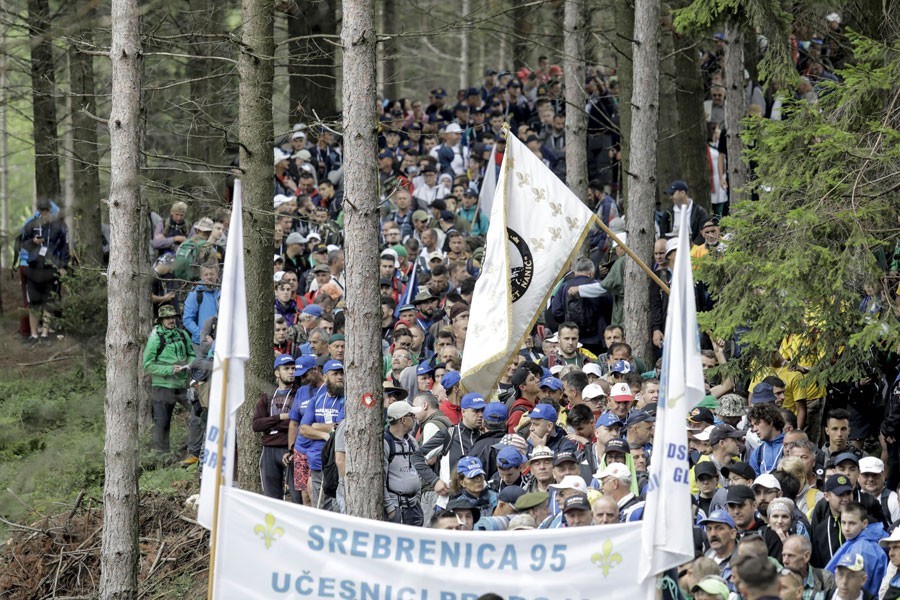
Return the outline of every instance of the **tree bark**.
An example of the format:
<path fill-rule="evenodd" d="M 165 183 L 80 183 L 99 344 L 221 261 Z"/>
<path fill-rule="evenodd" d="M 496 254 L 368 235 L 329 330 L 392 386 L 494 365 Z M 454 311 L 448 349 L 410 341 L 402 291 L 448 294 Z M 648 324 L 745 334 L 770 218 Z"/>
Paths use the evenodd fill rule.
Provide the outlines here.
<path fill-rule="evenodd" d="M 470 4 L 470 0 L 462 0 L 462 6 L 461 11 L 464 19 L 464 23 L 460 33 L 460 56 L 459 79 L 459 89 L 467 89 L 470 83 L 469 75 L 471 30 L 469 26 L 468 16 L 471 10 Z"/>
<path fill-rule="evenodd" d="M 343 112 L 345 187 L 345 199 L 347 312 L 346 328 L 348 333 L 345 364 L 346 466 L 345 489 L 347 514 L 374 519 L 383 517 L 383 430 L 380 352 L 380 306 L 377 257 L 370 249 L 378 247 L 378 180 L 373 156 L 376 150 L 376 116 L 374 109 L 376 99 L 374 13 L 373 0 L 345 0 L 341 39 L 343 50 L 343 80 L 355 82 L 343 88 Z M 374 402 L 364 403 L 362 398 L 365 393 L 373 394 Z"/>
<path fill-rule="evenodd" d="M 627 174 L 629 170 L 632 133 L 632 105 L 631 101 L 633 85 L 633 58 L 632 45 L 627 35 L 616 35 L 613 40 L 613 46 L 616 52 L 617 66 L 616 70 L 618 77 L 620 102 L 619 107 L 620 119 L 619 123 L 622 173 L 620 196 L 626 199 L 626 213 L 629 210 L 627 204 L 629 182 Z M 633 32 L 635 23 L 635 8 L 633 0 L 622 0 L 614 4 L 615 26 L 615 32 Z"/>
<path fill-rule="evenodd" d="M 28 24 L 31 52 L 31 60 L 32 96 L 35 152 L 35 189 L 37 198 L 47 198 L 61 203 L 61 197 L 56 107 L 54 96 L 56 89 L 50 19 L 49 0 L 28 0 Z"/>
<path fill-rule="evenodd" d="M 634 18 L 634 40 L 632 47 L 634 62 L 634 83 L 631 101 L 633 106 L 632 130 L 638 134 L 633 136 L 628 173 L 628 246 L 646 262 L 650 264 L 655 234 L 653 216 L 657 196 L 656 175 L 657 165 L 656 140 L 646 132 L 657 132 L 659 112 L 659 0 L 636 0 Z M 649 290 L 647 274 L 633 261 L 629 259 L 625 267 L 624 325 L 628 340 L 637 356 L 650 358 Z"/>
<path fill-rule="evenodd" d="M 512 19 L 512 39 L 511 48 L 513 67 L 514 72 L 523 67 L 532 67 L 531 62 L 532 46 L 529 42 L 529 37 L 532 33 L 533 29 L 531 18 L 533 7 L 528 5 L 529 3 L 524 0 L 512 0 L 513 11 L 511 11 Z"/>
<path fill-rule="evenodd" d="M 76 44 L 70 44 L 68 50 L 69 78 L 72 104 L 71 123 L 73 138 L 72 156 L 74 161 L 73 179 L 74 187 L 74 206 L 70 207 L 74 221 L 75 238 L 78 244 L 77 253 L 81 264 L 87 266 L 100 266 L 103 258 L 102 241 L 99 166 L 99 155 L 97 143 L 97 123 L 90 115 L 97 115 L 94 80 L 93 57 Z M 88 47 L 93 46 L 92 21 L 96 13 L 89 4 L 89 9 L 83 13 L 73 15 L 79 28 L 76 37 Z"/>
<path fill-rule="evenodd" d="M 9 178 L 8 167 L 9 163 L 7 121 L 7 104 L 9 96 L 8 57 L 8 52 L 0 52 L 0 266 L 5 271 L 9 264 L 9 256 L 7 248 L 9 243 Z M 0 47 L 6 48 L 7 40 L 7 28 L 3 26 L 0 30 Z M 6 0 L 0 0 L 0 13 L 6 14 L 7 7 Z M 2 312 L 2 297 L 0 297 L 0 312 Z"/>
<path fill-rule="evenodd" d="M 291 10 L 287 13 L 290 56 L 288 65 L 290 102 L 289 122 L 312 122 L 337 119 L 336 93 L 335 52 L 333 42 L 323 37 L 337 35 L 337 20 L 335 0 L 321 0 L 313 3 L 304 2 L 302 12 L 296 3 L 291 3 Z M 309 36 L 323 36 L 315 39 Z"/>
<path fill-rule="evenodd" d="M 581 201 L 587 201 L 587 147 L 585 106 L 586 102 L 586 93 L 584 88 L 585 74 L 585 7 L 582 0 L 565 0 L 564 15 L 564 74 L 566 107 L 565 130 L 566 184 Z"/>
<path fill-rule="evenodd" d="M 727 137 L 727 181 L 730 201 L 734 203 L 743 197 L 743 188 L 746 182 L 746 167 L 742 158 L 743 144 L 740 138 L 742 128 L 742 121 L 746 112 L 746 99 L 744 89 L 743 73 L 744 69 L 742 35 L 739 26 L 733 23 L 727 23 L 725 30 L 727 44 L 725 54 L 725 63 L 724 74 L 726 86 L 725 121 Z"/>
<path fill-rule="evenodd" d="M 106 426 L 105 445 L 104 516 L 101 559 L 100 598 L 104 600 L 133 599 L 137 597 L 139 510 L 138 470 L 139 462 L 138 411 L 134 388 L 140 374 L 138 368 L 141 347 L 138 311 L 133 310 L 140 296 L 146 293 L 139 267 L 146 248 L 146 240 L 134 233 L 140 230 L 140 213 L 139 132 L 142 52 L 140 34 L 140 9 L 138 0 L 113 0 L 111 17 L 112 39 L 110 54 L 112 66 L 112 100 L 109 122 L 110 146 L 110 244 L 108 324 L 106 339 L 107 365 L 107 392 L 104 405 Z"/>
<path fill-rule="evenodd" d="M 676 33 L 674 37 L 675 49 L 675 65 L 676 89 L 675 100 L 677 107 L 679 136 L 677 153 L 681 160 L 682 170 L 682 179 L 686 181 L 694 201 L 708 210 L 711 210 L 710 197 L 711 175 L 707 147 L 706 119 L 703 106 L 704 96 L 699 60 L 693 40 Z"/>
<path fill-rule="evenodd" d="M 189 129 L 185 136 L 187 155 L 190 160 L 190 171 L 183 174 L 184 187 L 192 198 L 209 201 L 216 195 L 216 186 L 221 178 L 219 174 L 210 173 L 210 165 L 218 163 L 217 159 L 221 154 L 221 134 L 210 125 L 217 118 L 219 99 L 213 92 L 213 82 L 208 77 L 217 68 L 217 63 L 209 58 L 215 52 L 209 34 L 217 33 L 216 19 L 220 9 L 210 0 L 189 0 L 187 17 L 190 24 L 188 29 L 191 33 L 186 53 L 193 57 L 185 62 L 185 74 L 189 82 L 189 98 L 184 99 L 186 111 L 190 118 Z M 210 207 L 198 207 L 201 214 L 211 214 Z"/>
<path fill-rule="evenodd" d="M 396 40 L 394 36 L 398 23 L 396 0 L 383 0 L 381 33 L 386 39 L 382 42 L 383 52 L 383 94 L 386 99 L 396 100 L 399 96 L 399 65 Z M 463 0 L 464 4 L 468 0 Z M 465 7 L 463 11 L 465 16 Z"/>
<path fill-rule="evenodd" d="M 660 57 L 659 70 L 659 112 L 657 142 L 657 156 L 667 158 L 657 163 L 657 200 L 661 198 L 661 194 L 673 180 L 683 179 L 681 157 L 677 152 L 679 134 L 676 102 L 674 101 L 676 94 L 674 46 L 671 13 L 664 5 L 661 9 L 660 39 L 659 46 Z"/>
<path fill-rule="evenodd" d="M 240 77 L 239 96 L 242 183 L 245 227 L 244 236 L 250 351 L 250 359 L 247 364 L 245 390 L 247 399 L 238 412 L 237 433 L 238 477 L 241 488 L 261 492 L 258 463 L 261 448 L 258 436 L 252 431 L 251 424 L 255 401 L 261 391 L 268 392 L 271 385 L 271 341 L 273 326 L 273 294 L 271 269 L 273 225 L 272 216 L 272 169 L 274 46 L 274 6 L 271 0 L 242 0 L 242 50 L 238 65 Z"/>

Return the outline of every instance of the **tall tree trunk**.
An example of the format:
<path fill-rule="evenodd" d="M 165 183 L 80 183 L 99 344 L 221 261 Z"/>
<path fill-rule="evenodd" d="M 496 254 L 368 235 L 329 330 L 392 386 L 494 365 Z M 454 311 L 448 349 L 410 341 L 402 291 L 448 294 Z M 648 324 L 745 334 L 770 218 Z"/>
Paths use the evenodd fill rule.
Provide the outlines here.
<path fill-rule="evenodd" d="M 531 62 L 532 46 L 529 42 L 529 36 L 532 34 L 533 28 L 531 17 L 534 8 L 525 0 L 512 0 L 513 11 L 511 11 L 512 21 L 512 52 L 513 72 L 523 67 L 532 67 Z"/>
<path fill-rule="evenodd" d="M 724 72 L 726 87 L 725 120 L 727 139 L 727 181 L 730 201 L 734 203 L 744 197 L 743 188 L 746 182 L 746 167 L 742 157 L 743 145 L 740 136 L 742 121 L 746 112 L 746 100 L 743 77 L 744 66 L 743 55 L 742 34 L 738 25 L 733 23 L 727 23 L 725 32 L 727 41 Z"/>
<path fill-rule="evenodd" d="M 72 109 L 71 114 L 71 124 L 73 136 L 72 156 L 74 161 L 73 177 L 74 189 L 74 206 L 68 207 L 74 220 L 74 230 L 78 245 L 77 252 L 82 265 L 99 266 L 103 259 L 102 241 L 98 143 L 97 138 L 97 124 L 91 115 L 97 114 L 94 80 L 93 57 L 76 44 L 70 44 L 67 51 Z M 95 12 L 92 8 L 86 12 L 74 15 L 78 28 L 77 38 L 89 48 L 93 42 L 92 28 Z"/>
<path fill-rule="evenodd" d="M 634 41 L 632 47 L 634 62 L 634 83 L 631 101 L 633 106 L 633 132 L 657 132 L 659 112 L 659 0 L 636 0 L 634 18 Z M 656 174 L 657 167 L 656 142 L 652 135 L 641 134 L 633 136 L 628 174 L 628 244 L 634 252 L 646 262 L 650 262 L 655 234 L 653 218 L 655 202 L 657 197 Z M 629 260 L 625 266 L 624 324 L 628 339 L 636 355 L 646 358 L 650 358 L 649 296 L 648 277 L 635 261 Z"/>
<path fill-rule="evenodd" d="M 77 253 L 77 233 L 74 228 L 73 210 L 75 201 L 74 172 L 75 168 L 73 156 L 74 148 L 74 136 L 72 128 L 72 109 L 73 105 L 71 91 L 71 84 L 69 80 L 69 89 L 65 96 L 62 119 L 60 126 L 62 133 L 62 157 L 63 163 L 62 182 L 62 197 L 59 203 L 63 210 L 63 216 L 67 231 L 75 238 L 70 240 L 70 249 L 75 251 L 73 262 L 77 264 L 79 257 Z M 65 69 L 68 74 L 69 68 L 68 55 L 65 61 Z"/>
<path fill-rule="evenodd" d="M 59 168 L 56 106 L 54 96 L 56 89 L 50 21 L 49 0 L 28 0 L 28 24 L 31 52 L 31 66 L 35 159 L 35 189 L 37 198 L 48 198 L 61 203 L 60 172 Z"/>
<path fill-rule="evenodd" d="M 632 134 L 632 105 L 631 101 L 633 85 L 633 58 L 632 45 L 628 35 L 615 35 L 613 45 L 615 52 L 619 87 L 619 103 L 620 120 L 619 124 L 621 156 L 621 168 L 622 172 L 620 197 L 628 199 L 628 187 L 629 183 L 627 174 L 630 168 L 630 157 Z M 615 23 L 615 32 L 633 32 L 635 22 L 635 8 L 633 0 L 621 0 L 614 5 Z M 628 210 L 626 200 L 626 212 Z"/>
<path fill-rule="evenodd" d="M 8 52 L 0 52 L 0 266 L 5 271 L 9 264 L 8 246 L 9 242 L 9 181 L 8 164 L 7 102 L 9 97 L 8 58 Z M 0 47 L 6 48 L 7 40 L 7 26 L 5 25 L 0 28 Z M 0 0 L 0 14 L 6 14 L 7 7 L 6 0 Z M 2 312 L 2 298 L 0 298 L 0 312 Z"/>
<path fill-rule="evenodd" d="M 250 343 L 250 359 L 247 364 L 245 392 L 247 399 L 238 412 L 237 432 L 238 478 L 243 489 L 261 492 L 258 464 L 261 448 L 259 440 L 251 427 L 255 400 L 261 392 L 268 392 L 271 384 L 271 340 L 273 329 L 273 294 L 271 270 L 273 225 L 272 216 L 272 152 L 273 118 L 272 106 L 274 65 L 274 6 L 271 0 L 242 0 L 242 50 L 238 65 L 240 77 L 239 99 L 242 183 L 245 227 L 244 236 L 248 314 Z"/>
<path fill-rule="evenodd" d="M 295 1 L 287 15 L 290 56 L 288 66 L 290 86 L 290 123 L 337 119 L 336 93 L 335 52 L 332 39 L 310 38 L 310 36 L 335 36 L 337 32 L 337 18 L 335 0 L 321 0 L 313 3 L 304 2 L 302 11 Z"/>
<path fill-rule="evenodd" d="M 675 100 L 677 107 L 679 136 L 677 153 L 681 160 L 682 172 L 682 179 L 687 182 L 694 201 L 710 211 L 711 177 L 707 146 L 706 118 L 703 106 L 704 96 L 703 85 L 700 70 L 700 63 L 693 40 L 676 33 L 674 37 L 675 47 L 675 63 L 676 89 Z"/>
<path fill-rule="evenodd" d="M 564 15 L 564 71 L 566 110 L 565 121 L 565 131 L 566 185 L 584 202 L 587 198 L 587 147 L 585 106 L 586 102 L 586 93 L 584 88 L 585 74 L 585 8 L 583 0 L 565 0 Z"/>
<path fill-rule="evenodd" d="M 387 37 L 382 43 L 383 49 L 383 92 L 385 98 L 395 100 L 399 97 L 399 61 L 397 55 L 397 45 L 395 36 L 398 25 L 397 5 L 395 0 L 383 0 L 381 33 Z M 463 0 L 464 4 L 468 0 Z"/>
<path fill-rule="evenodd" d="M 111 174 L 109 199 L 110 239 L 108 326 L 106 338 L 107 366 L 104 503 L 104 519 L 102 539 L 100 597 L 104 600 L 129 600 L 137 597 L 137 579 L 140 554 L 138 543 L 139 530 L 138 513 L 139 505 L 138 472 L 139 459 L 138 406 L 134 391 L 141 349 L 139 314 L 133 308 L 146 290 L 140 271 L 141 258 L 146 251 L 146 239 L 134 234 L 141 229 L 139 154 L 139 132 L 142 52 L 140 34 L 140 9 L 138 0 L 113 0 L 111 20 L 112 105 L 109 121 Z"/>
<path fill-rule="evenodd" d="M 216 150 L 221 147 L 221 134 L 211 127 L 210 122 L 216 120 L 217 113 L 214 109 L 220 102 L 213 92 L 213 83 L 208 77 L 215 71 L 216 63 L 208 57 L 213 54 L 213 44 L 209 35 L 216 32 L 216 19 L 220 9 L 210 0 L 189 0 L 188 7 L 189 30 L 191 34 L 186 52 L 194 57 L 185 62 L 185 74 L 189 81 L 189 97 L 185 101 L 186 111 L 191 119 L 190 128 L 185 137 L 187 155 L 190 160 L 190 172 L 184 174 L 184 186 L 190 197 L 208 201 L 214 197 L 220 176 L 209 173 L 211 166 L 222 153 Z M 210 207 L 198 207 L 202 214 L 210 214 Z"/>
<path fill-rule="evenodd" d="M 380 351 L 380 301 L 378 287 L 378 261 L 371 249 L 378 246 L 378 220 L 377 173 L 372 157 L 376 149 L 376 116 L 374 110 L 376 98 L 374 16 L 373 0 L 345 0 L 341 39 L 343 51 L 343 80 L 355 82 L 343 88 L 343 122 L 345 163 L 345 197 L 354 201 L 345 203 L 347 297 L 350 301 L 347 312 L 347 347 L 345 363 L 345 405 L 347 458 L 345 483 L 346 513 L 360 517 L 379 519 L 383 516 L 383 430 Z M 374 403 L 365 403 L 361 400 L 366 392 L 374 395 Z"/>
<path fill-rule="evenodd" d="M 674 99 L 676 94 L 674 52 L 674 46 L 671 14 L 667 6 L 661 6 L 659 82 L 659 112 L 657 142 L 657 155 L 667 159 L 657 162 L 657 202 L 661 197 L 661 193 L 674 179 L 683 179 L 681 159 L 677 152 L 679 135 L 676 103 Z"/>
<path fill-rule="evenodd" d="M 467 89 L 470 83 L 469 67 L 470 61 L 470 45 L 471 31 L 468 18 L 471 11 L 470 0 L 462 0 L 462 7 L 461 11 L 464 19 L 460 34 L 460 59 L 459 82 L 459 89 Z"/>

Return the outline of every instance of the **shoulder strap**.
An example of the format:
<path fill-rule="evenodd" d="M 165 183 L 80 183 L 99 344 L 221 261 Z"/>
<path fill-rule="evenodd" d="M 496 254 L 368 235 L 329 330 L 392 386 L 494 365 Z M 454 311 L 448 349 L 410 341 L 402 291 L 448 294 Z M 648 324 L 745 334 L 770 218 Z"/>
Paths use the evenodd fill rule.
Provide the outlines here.
<path fill-rule="evenodd" d="M 163 335 L 160 335 L 158 328 L 156 328 L 153 333 L 158 337 L 159 343 L 157 347 L 154 360 L 158 360 L 165 347 L 167 344 L 167 336 Z"/>

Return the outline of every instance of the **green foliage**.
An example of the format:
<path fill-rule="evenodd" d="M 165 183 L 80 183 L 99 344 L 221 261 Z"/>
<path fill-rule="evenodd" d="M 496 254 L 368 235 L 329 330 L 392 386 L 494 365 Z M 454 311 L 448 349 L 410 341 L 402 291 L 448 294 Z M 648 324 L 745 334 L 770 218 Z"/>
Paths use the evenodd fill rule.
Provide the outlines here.
<path fill-rule="evenodd" d="M 105 274 L 99 270 L 87 268 L 76 268 L 68 271 L 62 278 L 64 290 L 61 306 L 60 322 L 66 333 L 76 339 L 87 352 L 104 354 L 104 340 L 107 328 L 107 279 Z"/>
<path fill-rule="evenodd" d="M 897 350 L 900 335 L 896 306 L 897 280 L 889 277 L 876 258 L 892 251 L 900 235 L 897 172 L 900 159 L 900 44 L 892 47 L 852 35 L 857 63 L 840 74 L 846 83 L 829 87 L 817 104 L 794 103 L 787 106 L 788 121 L 747 120 L 744 135 L 747 159 L 755 164 L 756 179 L 749 186 L 760 198 L 739 203 L 723 224 L 729 233 L 726 252 L 701 264 L 700 275 L 716 293 L 717 307 L 700 320 L 720 337 L 730 337 L 742 328 L 751 328 L 739 340 L 747 346 L 741 360 L 730 365 L 731 372 L 744 372 L 754 364 L 768 364 L 768 352 L 776 350 L 787 333 L 804 337 L 802 354 L 815 359 L 814 375 L 821 382 L 849 380 L 862 375 L 865 363 L 877 352 Z M 860 309 L 865 297 L 867 310 Z"/>

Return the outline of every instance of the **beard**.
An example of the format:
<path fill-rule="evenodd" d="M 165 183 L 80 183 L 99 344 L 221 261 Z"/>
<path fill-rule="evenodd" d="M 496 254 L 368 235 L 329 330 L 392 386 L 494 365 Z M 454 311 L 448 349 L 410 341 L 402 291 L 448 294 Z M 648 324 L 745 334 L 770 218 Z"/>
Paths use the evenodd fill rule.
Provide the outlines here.
<path fill-rule="evenodd" d="M 344 387 L 343 383 L 336 383 L 326 382 L 326 389 L 328 394 L 334 397 L 344 397 Z"/>

